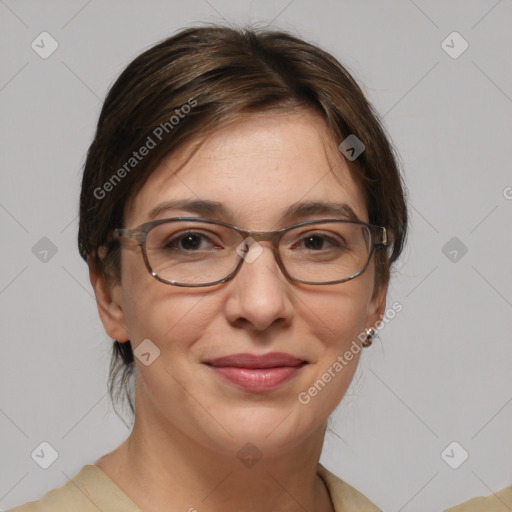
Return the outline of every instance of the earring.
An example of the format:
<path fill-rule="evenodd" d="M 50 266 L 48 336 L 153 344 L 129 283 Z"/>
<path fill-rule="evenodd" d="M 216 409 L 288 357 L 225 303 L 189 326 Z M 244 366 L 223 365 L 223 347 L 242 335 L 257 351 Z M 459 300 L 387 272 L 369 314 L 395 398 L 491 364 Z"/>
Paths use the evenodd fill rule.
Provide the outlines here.
<path fill-rule="evenodd" d="M 364 347 L 368 347 L 372 345 L 372 339 L 375 333 L 374 329 L 373 328 L 369 328 L 365 330 L 366 335 L 366 339 L 362 342 L 362 346 Z"/>

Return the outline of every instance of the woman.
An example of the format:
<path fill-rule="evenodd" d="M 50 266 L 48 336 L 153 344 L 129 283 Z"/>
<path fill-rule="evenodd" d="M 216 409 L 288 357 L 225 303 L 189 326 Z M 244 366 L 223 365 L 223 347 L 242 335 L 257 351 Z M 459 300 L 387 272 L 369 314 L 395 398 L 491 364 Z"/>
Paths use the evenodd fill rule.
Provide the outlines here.
<path fill-rule="evenodd" d="M 87 262 L 103 326 L 113 342 L 111 393 L 124 390 L 134 413 L 134 427 L 126 442 L 91 465 L 84 466 L 71 482 L 14 511 L 50 510 L 197 511 L 369 511 L 378 509 L 370 500 L 321 466 L 319 461 L 328 418 L 345 394 L 353 376 L 363 347 L 369 347 L 385 311 L 390 269 L 402 250 L 408 222 L 403 186 L 394 153 L 373 110 L 352 77 L 333 57 L 312 45 L 284 33 L 212 27 L 187 29 L 143 53 L 126 68 L 107 95 L 85 165 L 80 204 L 79 250 Z"/>

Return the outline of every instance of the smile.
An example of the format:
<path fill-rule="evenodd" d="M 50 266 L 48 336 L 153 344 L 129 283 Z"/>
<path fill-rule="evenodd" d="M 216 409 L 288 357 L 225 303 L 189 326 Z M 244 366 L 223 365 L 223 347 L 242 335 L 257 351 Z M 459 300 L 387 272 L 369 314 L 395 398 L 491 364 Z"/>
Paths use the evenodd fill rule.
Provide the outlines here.
<path fill-rule="evenodd" d="M 206 365 L 210 367 L 215 374 L 242 389 L 249 392 L 262 392 L 271 391 L 277 388 L 297 375 L 308 362 L 288 354 L 275 352 L 259 356 L 251 354 L 235 354 L 211 360 L 205 362 Z"/>

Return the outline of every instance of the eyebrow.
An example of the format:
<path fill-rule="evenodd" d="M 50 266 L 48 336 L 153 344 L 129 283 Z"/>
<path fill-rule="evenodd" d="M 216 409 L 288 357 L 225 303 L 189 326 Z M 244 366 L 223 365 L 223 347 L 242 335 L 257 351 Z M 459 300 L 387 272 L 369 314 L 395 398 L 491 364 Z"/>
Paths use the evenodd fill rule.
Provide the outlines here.
<path fill-rule="evenodd" d="M 350 220 L 359 220 L 353 209 L 347 203 L 338 203 L 327 201 L 308 201 L 306 202 L 300 202 L 292 204 L 287 210 L 284 215 L 284 219 L 309 217 L 313 215 L 325 215 L 331 217 L 341 217 Z"/>
<path fill-rule="evenodd" d="M 200 215 L 205 217 L 209 216 L 224 217 L 228 217 L 233 214 L 232 210 L 219 202 L 209 200 L 191 199 L 183 199 L 179 200 L 173 200 L 162 202 L 152 209 L 149 214 L 150 219 L 154 219 L 162 213 L 171 210 L 182 210 Z"/>
<path fill-rule="evenodd" d="M 179 200 L 172 200 L 163 202 L 154 207 L 149 214 L 150 220 L 154 219 L 164 212 L 171 210 L 181 210 L 196 214 L 204 217 L 229 218 L 235 218 L 235 212 L 221 203 L 216 201 L 199 199 L 181 199 Z M 329 217 L 339 217 L 350 220 L 359 220 L 353 209 L 347 203 L 339 203 L 328 201 L 306 201 L 295 203 L 289 206 L 282 216 L 283 220 L 299 219 L 316 215 L 325 215 Z"/>

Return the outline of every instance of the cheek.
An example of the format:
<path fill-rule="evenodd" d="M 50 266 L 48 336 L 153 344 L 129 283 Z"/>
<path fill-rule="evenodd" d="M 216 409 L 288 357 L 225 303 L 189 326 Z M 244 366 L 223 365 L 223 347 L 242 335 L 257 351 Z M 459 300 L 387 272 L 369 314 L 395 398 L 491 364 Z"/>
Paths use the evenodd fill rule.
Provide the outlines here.
<path fill-rule="evenodd" d="M 127 324 L 132 343 L 136 344 L 144 339 L 148 338 L 159 347 L 161 351 L 169 352 L 184 351 L 204 332 L 204 326 L 209 315 L 204 310 L 202 302 L 203 297 L 198 294 L 192 294 L 175 289 L 155 281 L 156 287 L 152 284 L 146 287 L 143 292 L 136 295 L 132 294 L 127 304 L 126 310 Z"/>
<path fill-rule="evenodd" d="M 315 331 L 315 337 L 325 343 L 326 349 L 333 350 L 341 350 L 352 342 L 366 327 L 371 290 L 363 278 L 358 282 L 357 280 L 364 276 L 360 276 L 356 279 L 330 287 L 321 295 L 317 293 L 316 297 L 307 302 L 307 307 L 302 310 L 301 315 L 305 315 L 307 324 Z"/>
<path fill-rule="evenodd" d="M 177 343 L 169 343 L 180 339 L 187 339 L 185 332 L 189 332 L 188 337 L 192 337 L 196 323 L 189 320 L 197 314 L 197 306 L 201 299 L 200 294 L 184 289 L 159 282 L 149 273 L 144 264 L 140 253 L 136 251 L 123 253 L 122 269 L 122 286 L 124 317 L 134 350 L 142 340 L 149 339 L 162 350 L 172 348 L 178 348 Z"/>
<path fill-rule="evenodd" d="M 326 418 L 339 404 L 348 389 L 357 368 L 362 349 L 360 336 L 366 326 L 369 296 L 368 288 L 354 281 L 342 283 L 338 289 L 327 292 L 322 300 L 312 301 L 305 320 L 315 341 L 317 358 L 305 384 L 300 390 L 296 398 L 303 412 L 307 411 L 310 418 Z"/>
<path fill-rule="evenodd" d="M 164 363 L 165 367 L 173 372 L 180 373 L 180 368 L 184 367 L 194 356 L 193 344 L 203 336 L 218 314 L 219 307 L 218 302 L 206 296 L 204 290 L 196 290 L 189 288 L 181 288 L 159 282 L 146 271 L 141 273 L 139 269 L 133 269 L 123 282 L 125 319 L 133 350 L 144 340 L 149 339 L 159 350 L 160 363 Z M 146 368 L 139 364 L 140 369 L 143 374 Z"/>
<path fill-rule="evenodd" d="M 316 344 L 316 360 L 314 381 L 321 379 L 337 383 L 329 386 L 329 390 L 322 394 L 324 399 L 317 401 L 316 406 L 320 406 L 320 402 L 334 407 L 343 396 L 355 372 L 359 359 L 361 351 L 362 334 L 367 326 L 368 309 L 371 292 L 371 288 L 366 281 L 357 279 L 331 287 L 322 296 L 308 302 L 308 308 L 304 308 L 301 313 L 303 320 Z"/>

